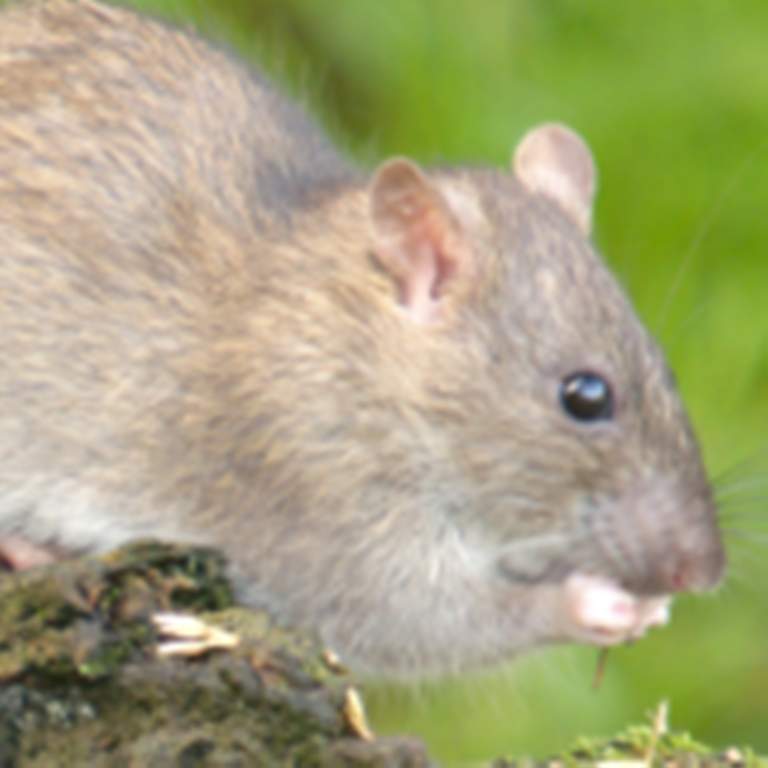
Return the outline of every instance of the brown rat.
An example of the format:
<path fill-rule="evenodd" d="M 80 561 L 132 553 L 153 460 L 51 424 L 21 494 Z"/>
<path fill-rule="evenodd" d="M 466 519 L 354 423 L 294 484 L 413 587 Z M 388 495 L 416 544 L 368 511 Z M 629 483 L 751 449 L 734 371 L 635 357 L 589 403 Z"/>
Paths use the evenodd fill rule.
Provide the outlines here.
<path fill-rule="evenodd" d="M 423 171 L 406 159 L 392 159 L 370 175 L 349 165 L 301 111 L 261 78 L 193 35 L 91 0 L 21 2 L 0 12 L 0 420 L 0 535 L 5 559 L 19 568 L 46 560 L 52 552 L 101 551 L 137 537 L 165 537 L 213 544 L 231 555 L 244 600 L 313 628 L 359 669 L 398 675 L 432 674 L 501 659 L 526 648 L 562 641 L 620 643 L 665 620 L 668 594 L 711 588 L 720 580 L 725 561 L 713 503 L 698 448 L 666 363 L 588 240 L 595 173 L 589 151 L 575 133 L 554 124 L 533 129 L 516 148 L 512 171 L 460 168 Z"/>

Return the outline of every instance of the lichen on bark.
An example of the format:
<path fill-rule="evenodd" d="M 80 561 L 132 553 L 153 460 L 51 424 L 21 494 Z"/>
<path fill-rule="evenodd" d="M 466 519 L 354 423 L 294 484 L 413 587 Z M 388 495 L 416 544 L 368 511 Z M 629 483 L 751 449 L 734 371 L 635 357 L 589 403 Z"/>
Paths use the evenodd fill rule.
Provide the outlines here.
<path fill-rule="evenodd" d="M 209 549 L 143 542 L 98 558 L 84 558 L 0 578 L 0 768 L 30 768 L 40 766 L 274 766 L 422 766 L 430 764 L 420 743 L 407 740 L 367 740 L 349 716 L 351 682 L 328 662 L 323 647 L 307 634 L 279 627 L 267 615 L 234 606 L 223 556 Z M 151 617 L 169 611 L 193 612 L 210 625 L 228 630 L 239 638 L 237 647 L 203 652 L 188 658 L 158 656 L 160 637 Z"/>

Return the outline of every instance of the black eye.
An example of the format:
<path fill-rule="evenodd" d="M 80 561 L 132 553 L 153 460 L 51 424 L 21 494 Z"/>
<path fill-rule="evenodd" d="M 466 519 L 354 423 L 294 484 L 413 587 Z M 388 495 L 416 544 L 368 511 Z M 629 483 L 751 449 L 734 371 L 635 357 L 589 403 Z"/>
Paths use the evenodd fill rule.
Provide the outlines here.
<path fill-rule="evenodd" d="M 570 417 L 579 421 L 585 421 L 610 420 L 613 416 L 614 405 L 611 389 L 606 380 L 597 374 L 586 372 L 577 372 L 566 377 L 563 381 L 560 388 L 560 400 L 563 408 Z"/>

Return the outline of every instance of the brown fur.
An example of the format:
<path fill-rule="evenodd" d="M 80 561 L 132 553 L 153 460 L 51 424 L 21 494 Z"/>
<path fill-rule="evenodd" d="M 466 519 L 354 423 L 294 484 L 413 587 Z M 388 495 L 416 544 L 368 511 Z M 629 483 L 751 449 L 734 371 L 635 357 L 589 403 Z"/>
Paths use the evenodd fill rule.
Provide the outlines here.
<path fill-rule="evenodd" d="M 662 357 L 577 226 L 550 199 L 529 193 L 510 172 L 459 169 L 430 173 L 430 182 L 452 204 L 464 268 L 445 280 L 435 319 L 419 323 L 404 310 L 395 281 L 372 236 L 369 181 L 340 158 L 316 127 L 260 77 L 191 35 L 92 0 L 48 0 L 15 4 L 0 16 L 0 534 L 71 551 L 103 550 L 138 536 L 167 536 L 219 545 L 233 557 L 245 599 L 315 627 L 355 665 L 389 673 L 428 673 L 490 661 L 530 646 L 573 638 L 562 623 L 558 586 L 574 570 L 605 575 L 643 595 L 711 586 L 723 571 L 722 549 L 700 456 Z M 602 372 L 618 398 L 616 419 L 604 424 L 574 424 L 557 400 L 561 378 L 582 368 Z"/>

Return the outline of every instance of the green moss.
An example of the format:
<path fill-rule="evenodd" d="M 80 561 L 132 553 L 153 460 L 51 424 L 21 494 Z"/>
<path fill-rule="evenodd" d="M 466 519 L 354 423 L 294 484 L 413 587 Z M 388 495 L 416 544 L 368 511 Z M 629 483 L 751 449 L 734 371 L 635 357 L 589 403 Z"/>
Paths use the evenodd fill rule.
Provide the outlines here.
<path fill-rule="evenodd" d="M 312 637 L 275 625 L 267 615 L 232 606 L 224 559 L 210 550 L 142 543 L 99 558 L 88 558 L 0 580 L 1 643 L 0 662 L 5 685 L 0 685 L 0 766 L 110 766 L 328 765 L 329 749 L 353 737 L 344 710 L 349 682 L 326 665 L 321 647 Z M 208 651 L 192 658 L 158 656 L 158 637 L 150 618 L 156 611 L 185 611 L 191 606 L 207 611 L 198 615 L 203 622 L 236 634 L 240 642 L 233 649 Z M 386 746 L 365 743 L 350 766 L 421 765 L 422 749 L 414 745 L 400 762 L 378 762 L 389 753 Z"/>
<path fill-rule="evenodd" d="M 632 725 L 611 738 L 581 737 L 563 753 L 539 762 L 527 759 L 502 759 L 494 763 L 495 768 L 529 768 L 535 766 L 544 766 L 566 768 L 588 768 L 593 766 L 610 765 L 614 768 L 624 765 L 628 768 L 714 768 L 718 766 L 736 768 L 768 768 L 768 761 L 759 757 L 749 748 L 730 749 L 725 751 L 713 749 L 701 743 L 685 731 L 658 733 L 653 727 L 646 725 Z"/>

